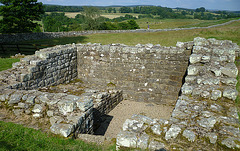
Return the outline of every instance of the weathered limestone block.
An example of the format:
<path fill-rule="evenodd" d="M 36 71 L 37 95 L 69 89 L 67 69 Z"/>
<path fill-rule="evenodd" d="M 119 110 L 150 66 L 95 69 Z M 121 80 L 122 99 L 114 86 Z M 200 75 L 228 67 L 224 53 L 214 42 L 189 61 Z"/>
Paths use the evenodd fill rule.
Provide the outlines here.
<path fill-rule="evenodd" d="M 60 116 L 54 116 L 50 118 L 50 121 L 51 125 L 52 125 L 56 123 L 60 123 L 65 120 L 64 119 L 64 118 Z"/>
<path fill-rule="evenodd" d="M 188 70 L 188 75 L 198 75 L 199 71 L 199 67 L 197 66 L 189 65 L 188 69 L 187 72 Z"/>
<path fill-rule="evenodd" d="M 229 63 L 227 64 L 223 67 L 220 68 L 222 73 L 227 76 L 232 78 L 236 78 L 238 74 L 238 70 L 235 64 L 233 63 Z"/>
<path fill-rule="evenodd" d="M 149 137 L 149 135 L 145 134 L 143 134 L 138 138 L 137 143 L 137 148 L 146 149 L 147 149 L 148 145 Z"/>
<path fill-rule="evenodd" d="M 195 37 L 197 38 L 194 38 L 194 46 L 204 46 L 209 45 L 209 41 L 204 38 L 199 37 Z"/>
<path fill-rule="evenodd" d="M 197 121 L 197 122 L 200 126 L 208 129 L 213 128 L 217 121 L 218 120 L 214 117 L 210 117 L 208 118 L 204 118 L 200 120 Z"/>
<path fill-rule="evenodd" d="M 240 143 L 239 145 L 240 139 L 238 138 L 231 137 L 227 138 L 223 140 L 222 140 L 221 144 L 222 144 L 231 149 L 240 149 Z"/>
<path fill-rule="evenodd" d="M 153 133 L 157 135 L 161 135 L 162 131 L 161 126 L 158 124 L 156 124 L 152 126 L 151 125 L 151 129 Z"/>
<path fill-rule="evenodd" d="M 152 140 L 154 141 L 152 141 L 149 143 L 149 147 L 147 147 L 151 150 L 156 150 L 154 151 L 159 150 L 165 150 L 164 147 L 165 147 L 164 143 L 156 141 Z"/>
<path fill-rule="evenodd" d="M 238 93 L 239 92 L 235 89 L 228 88 L 224 90 L 223 93 L 223 97 L 225 97 L 229 99 L 234 100 L 237 98 Z"/>
<path fill-rule="evenodd" d="M 202 55 L 200 54 L 193 54 L 189 57 L 191 58 L 189 59 L 191 64 L 193 64 L 197 63 L 201 61 Z"/>
<path fill-rule="evenodd" d="M 195 137 L 196 137 L 195 133 L 193 131 L 189 130 L 187 130 L 187 129 L 183 131 L 183 136 L 189 140 L 187 141 L 194 142 L 195 141 Z"/>
<path fill-rule="evenodd" d="M 57 103 L 57 104 L 60 112 L 64 115 L 65 115 L 70 112 L 72 112 L 76 109 L 77 105 L 76 106 L 76 101 L 72 100 L 62 100 Z"/>
<path fill-rule="evenodd" d="M 124 122 L 123 127 L 123 131 L 130 131 L 140 133 L 144 130 L 144 123 L 143 121 L 139 121 L 130 119 L 128 119 Z"/>
<path fill-rule="evenodd" d="M 221 81 L 223 83 L 230 86 L 236 86 L 237 82 L 239 82 L 235 79 L 237 78 L 222 78 Z"/>
<path fill-rule="evenodd" d="M 201 97 L 206 98 L 206 99 L 210 97 L 210 93 L 207 91 L 202 91 L 201 96 Z"/>
<path fill-rule="evenodd" d="M 168 131 L 166 132 L 165 137 L 166 140 L 175 139 L 181 131 L 181 129 L 178 125 L 172 124 Z"/>
<path fill-rule="evenodd" d="M 35 104 L 34 108 L 33 108 L 32 112 L 37 113 L 42 113 L 44 108 L 45 107 L 41 104 Z"/>
<path fill-rule="evenodd" d="M 219 90 L 213 90 L 211 94 L 211 98 L 212 100 L 216 100 L 222 97 L 222 92 Z"/>
<path fill-rule="evenodd" d="M 69 124 L 62 124 L 57 123 L 53 124 L 50 128 L 51 132 L 55 134 L 59 134 L 65 137 L 67 137 L 72 133 L 74 129 L 73 130 L 73 125 Z"/>
<path fill-rule="evenodd" d="M 202 55 L 201 61 L 202 63 L 206 63 L 210 62 L 211 58 L 211 56 L 204 55 L 203 57 Z"/>
<path fill-rule="evenodd" d="M 215 67 L 212 67 L 210 70 L 214 73 L 216 77 L 222 76 L 221 75 L 221 70 Z"/>
<path fill-rule="evenodd" d="M 23 94 L 19 93 L 15 93 L 11 95 L 9 100 L 8 103 L 8 104 L 12 104 L 19 103 L 21 101 Z"/>
<path fill-rule="evenodd" d="M 126 131 L 121 131 L 117 136 L 117 142 L 116 144 L 118 148 L 122 146 L 123 147 L 136 148 L 137 146 L 137 139 L 138 141 L 136 134 L 137 133 Z"/>
<path fill-rule="evenodd" d="M 187 95 L 192 94 L 194 87 L 186 84 L 184 84 L 181 89 L 182 93 L 182 94 Z"/>
<path fill-rule="evenodd" d="M 84 112 L 93 106 L 93 99 L 90 97 L 86 96 L 82 96 L 79 100 L 76 101 L 76 104 L 79 109 Z"/>
<path fill-rule="evenodd" d="M 209 137 L 210 143 L 215 144 L 217 140 L 218 137 L 216 133 L 208 133 L 207 135 L 208 139 Z"/>

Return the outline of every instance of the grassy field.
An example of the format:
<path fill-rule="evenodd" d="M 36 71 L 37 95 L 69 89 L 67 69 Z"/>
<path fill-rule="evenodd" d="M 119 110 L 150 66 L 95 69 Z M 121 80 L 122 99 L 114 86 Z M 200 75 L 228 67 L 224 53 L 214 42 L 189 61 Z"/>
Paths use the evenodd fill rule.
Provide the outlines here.
<path fill-rule="evenodd" d="M 63 138 L 62 137 L 50 134 L 43 133 L 39 130 L 35 130 L 31 128 L 26 128 L 20 125 L 11 123 L 8 123 L 0 121 L 0 149 L 1 151 L 14 150 L 22 151 L 26 150 L 41 151 L 45 150 L 54 151 L 68 150 L 71 151 L 84 151 L 111 150 L 115 150 L 115 146 L 114 145 L 106 146 L 100 146 L 93 144 L 89 144 L 85 143 L 82 141 Z"/>
<path fill-rule="evenodd" d="M 181 42 L 191 41 L 196 37 L 212 38 L 221 39 L 231 40 L 239 45 L 240 45 L 240 21 L 237 21 L 227 25 L 214 28 L 206 29 L 185 30 L 177 31 L 156 32 L 152 33 L 127 33 L 105 34 L 101 34 L 87 35 L 83 42 L 85 43 L 89 42 L 96 43 L 108 44 L 113 43 L 123 43 L 127 45 L 135 45 L 139 43 L 144 44 L 150 43 L 155 44 L 160 44 L 164 46 L 173 46 L 175 45 L 177 41 L 183 41 Z"/>
<path fill-rule="evenodd" d="M 0 71 L 8 69 L 12 67 L 12 63 L 20 61 L 20 59 L 16 58 L 18 59 L 14 58 L 0 58 Z"/>
<path fill-rule="evenodd" d="M 160 44 L 163 46 L 175 46 L 176 42 L 179 41 L 185 42 L 188 41 L 192 41 L 195 37 L 214 38 L 221 40 L 231 40 L 239 45 L 240 45 L 240 21 L 232 23 L 228 25 L 223 26 L 209 29 L 199 29 L 191 30 L 173 31 L 150 33 L 127 33 L 105 34 L 96 34 L 84 36 L 53 39 L 42 40 L 36 41 L 29 41 L 28 43 L 50 44 L 54 44 L 58 45 L 60 44 L 75 43 L 89 43 L 87 42 L 96 43 L 108 44 L 113 43 L 123 43 L 129 45 L 135 45 L 139 43 L 145 44 L 149 43 L 156 44 Z M 13 124 L 9 123 L 0 122 L 0 150 L 114 150 L 115 146 L 114 145 L 106 146 L 98 146 L 96 145 L 83 143 L 82 141 L 61 138 L 61 137 L 43 133 L 40 131 L 32 130 L 34 129 L 25 128 L 20 125 Z M 0 70 L 4 70 L 11 67 L 12 63 L 19 60 L 0 58 Z M 236 105 L 240 110 L 240 79 L 238 75 L 238 83 L 237 88 L 239 95 L 236 101 Z M 240 70 L 240 61 L 235 63 Z M 3 66 L 4 62 L 6 65 Z"/>
<path fill-rule="evenodd" d="M 147 22 L 149 22 L 150 29 L 163 29 L 180 28 L 198 27 L 205 27 L 218 24 L 224 23 L 229 21 L 233 19 L 214 20 L 207 20 L 189 19 L 161 19 L 163 20 L 156 19 L 152 19 L 142 18 L 144 19 L 140 19 L 136 20 L 141 29 L 147 29 L 148 25 Z"/>
<path fill-rule="evenodd" d="M 138 18 L 139 14 L 140 15 L 142 14 L 130 13 L 102 13 L 101 16 L 111 19 L 116 18 L 122 16 L 123 18 L 126 14 L 131 15 Z"/>

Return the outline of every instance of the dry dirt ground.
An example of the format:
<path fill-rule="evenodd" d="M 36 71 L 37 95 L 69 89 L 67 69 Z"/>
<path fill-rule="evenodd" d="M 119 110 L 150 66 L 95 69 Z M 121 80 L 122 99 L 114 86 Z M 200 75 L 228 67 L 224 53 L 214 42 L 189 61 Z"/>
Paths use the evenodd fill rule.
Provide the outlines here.
<path fill-rule="evenodd" d="M 174 106 L 162 105 L 158 105 L 151 103 L 137 102 L 126 100 L 124 100 L 114 108 L 105 118 L 106 119 L 104 123 L 99 127 L 97 131 L 95 131 L 95 135 L 91 135 L 81 134 L 80 133 L 79 138 L 88 142 L 93 142 L 98 143 L 100 144 L 105 142 L 106 141 L 110 141 L 117 137 L 117 135 L 120 131 L 122 128 L 124 122 L 134 114 L 138 114 L 147 116 L 154 119 L 154 118 L 161 119 L 159 118 L 165 119 L 169 119 L 173 110 Z"/>

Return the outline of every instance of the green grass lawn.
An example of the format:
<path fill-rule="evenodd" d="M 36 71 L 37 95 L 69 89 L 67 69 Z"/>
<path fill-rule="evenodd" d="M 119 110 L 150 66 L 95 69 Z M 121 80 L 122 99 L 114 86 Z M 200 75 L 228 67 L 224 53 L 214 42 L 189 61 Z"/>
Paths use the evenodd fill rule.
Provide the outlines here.
<path fill-rule="evenodd" d="M 0 58 L 0 71 L 8 69 L 12 67 L 12 63 L 20 61 L 20 59 L 16 58 L 18 59 L 14 58 Z"/>
<path fill-rule="evenodd" d="M 115 146 L 113 145 L 107 146 L 101 146 L 93 144 L 89 144 L 82 142 L 84 141 L 77 140 L 73 140 L 69 138 L 63 138 L 59 136 L 54 135 L 41 132 L 40 130 L 36 130 L 31 128 L 26 128 L 21 125 L 10 123 L 0 121 L 0 149 L 1 151 L 8 150 L 14 150 L 25 151 L 23 150 L 43 151 L 47 150 L 52 151 L 59 151 L 64 150 L 75 151 L 73 150 L 80 151 L 111 150 L 115 150 Z"/>

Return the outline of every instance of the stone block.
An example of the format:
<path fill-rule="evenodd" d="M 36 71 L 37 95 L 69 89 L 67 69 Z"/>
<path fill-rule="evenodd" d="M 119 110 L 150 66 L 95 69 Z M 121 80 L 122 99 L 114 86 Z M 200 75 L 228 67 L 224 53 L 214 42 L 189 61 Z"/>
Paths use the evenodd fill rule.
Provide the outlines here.
<path fill-rule="evenodd" d="M 158 151 L 163 150 L 164 151 L 165 150 L 164 147 L 165 147 L 164 143 L 157 141 L 153 140 L 149 143 L 149 147 L 147 147 L 151 150 L 157 151 L 160 150 Z"/>
<path fill-rule="evenodd" d="M 168 131 L 166 132 L 165 137 L 166 140 L 175 139 L 181 131 L 181 129 L 178 125 L 172 124 Z"/>
<path fill-rule="evenodd" d="M 197 122 L 200 126 L 208 129 L 213 128 L 215 124 L 217 121 L 218 120 L 214 117 L 209 117 L 211 118 L 204 118 L 200 120 L 197 121 Z"/>
<path fill-rule="evenodd" d="M 229 99 L 234 100 L 237 98 L 238 93 L 239 92 L 235 89 L 228 88 L 224 90 L 223 93 L 223 97 L 225 97 Z"/>
<path fill-rule="evenodd" d="M 53 124 L 50 128 L 51 132 L 55 134 L 59 134 L 65 137 L 67 137 L 72 133 L 74 129 L 73 130 L 73 125 L 69 124 L 62 124 L 57 123 Z"/>
<path fill-rule="evenodd" d="M 81 97 L 80 98 L 80 99 L 76 101 L 76 104 L 79 109 L 84 112 L 93 106 L 93 99 L 91 97 L 87 96 L 83 96 Z"/>
<path fill-rule="evenodd" d="M 72 112 L 76 109 L 77 105 L 76 106 L 76 101 L 72 100 L 62 100 L 57 103 L 59 111 L 64 115 L 65 115 L 70 112 Z"/>
<path fill-rule="evenodd" d="M 199 71 L 199 68 L 197 66 L 189 65 L 187 72 L 188 70 L 187 74 L 188 72 L 188 75 L 198 75 Z"/>
<path fill-rule="evenodd" d="M 16 94 L 12 94 L 8 102 L 8 104 L 15 104 L 20 102 L 22 98 L 23 94 L 19 93 L 14 93 Z"/>
<path fill-rule="evenodd" d="M 216 100 L 222 97 L 222 92 L 219 90 L 213 90 L 211 94 L 211 98 L 212 100 Z"/>
<path fill-rule="evenodd" d="M 196 136 L 194 132 L 190 130 L 187 130 L 187 129 L 183 131 L 183 136 L 189 140 L 187 141 L 194 142 L 196 137 Z"/>
<path fill-rule="evenodd" d="M 121 131 L 117 136 L 117 143 L 116 141 L 117 148 L 122 147 L 136 148 L 137 146 L 137 139 L 138 141 L 137 135 L 136 133 L 127 131 Z"/>
<path fill-rule="evenodd" d="M 194 38 L 194 46 L 204 46 L 209 45 L 209 41 L 204 38 L 199 37 L 195 37 L 197 38 Z"/>
<path fill-rule="evenodd" d="M 33 108 L 32 112 L 37 113 L 42 113 L 43 111 L 43 105 L 39 104 L 35 104 L 34 108 Z"/>
<path fill-rule="evenodd" d="M 186 84 L 184 84 L 181 89 L 182 94 L 187 95 L 192 94 L 194 87 Z"/>
<path fill-rule="evenodd" d="M 200 54 L 193 54 L 189 57 L 191 58 L 189 59 L 191 64 L 199 63 L 201 61 L 202 55 Z"/>
<path fill-rule="evenodd" d="M 157 135 L 161 135 L 162 131 L 161 126 L 158 124 L 156 124 L 152 126 L 151 125 L 151 129 L 153 133 Z"/>
<path fill-rule="evenodd" d="M 137 143 L 137 148 L 143 149 L 143 150 L 147 149 L 148 145 L 149 137 L 147 134 L 143 134 L 138 138 Z"/>
<path fill-rule="evenodd" d="M 236 78 L 238 74 L 238 70 L 235 64 L 233 63 L 229 63 L 225 65 L 225 66 L 220 68 L 221 72 L 225 75 L 232 78 Z"/>

